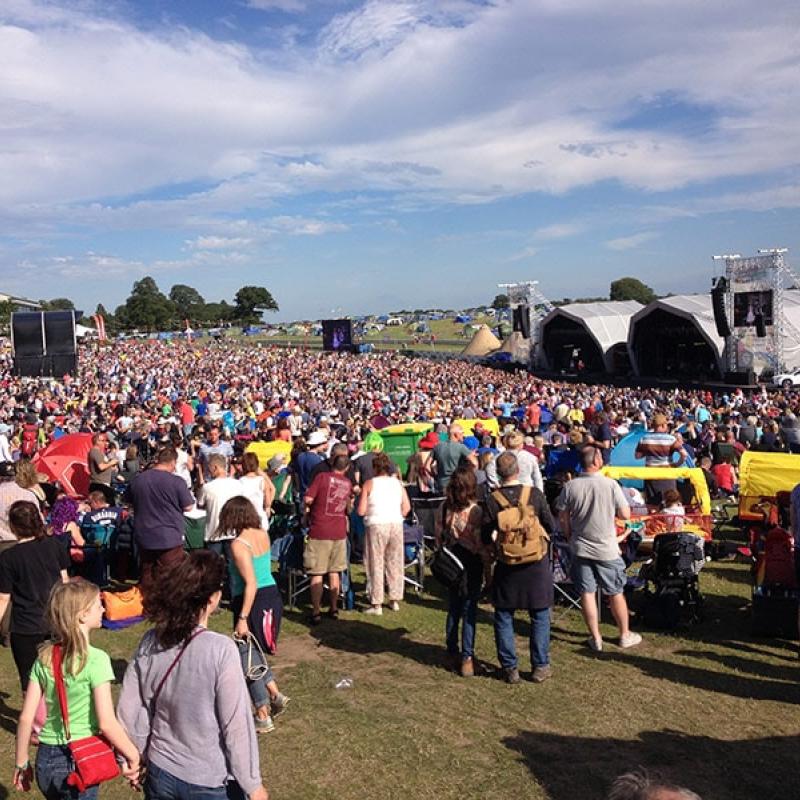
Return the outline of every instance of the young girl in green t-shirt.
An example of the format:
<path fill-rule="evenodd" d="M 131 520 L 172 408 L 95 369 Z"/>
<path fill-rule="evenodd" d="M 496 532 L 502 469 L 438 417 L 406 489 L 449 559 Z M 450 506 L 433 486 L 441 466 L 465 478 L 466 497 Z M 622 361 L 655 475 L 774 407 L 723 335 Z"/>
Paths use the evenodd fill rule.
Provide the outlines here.
<path fill-rule="evenodd" d="M 72 582 L 57 584 L 53 589 L 48 600 L 47 617 L 56 641 L 44 644 L 31 671 L 30 678 L 18 724 L 16 744 L 16 765 L 13 778 L 14 787 L 25 792 L 30 789 L 33 773 L 28 757 L 33 721 L 37 707 L 44 696 L 47 710 L 46 721 L 39 735 L 39 745 L 36 760 L 36 782 L 43 795 L 50 800 L 61 798 L 92 800 L 97 796 L 99 786 L 94 785 L 79 794 L 65 782 L 74 767 L 67 744 L 52 668 L 53 644 L 58 643 L 62 646 L 64 678 L 72 739 L 79 739 L 101 733 L 124 759 L 123 772 L 130 780 L 137 781 L 139 769 L 139 753 L 116 719 L 111 691 L 114 675 L 109 655 L 89 644 L 90 631 L 101 627 L 103 609 L 98 586 L 78 578 Z"/>

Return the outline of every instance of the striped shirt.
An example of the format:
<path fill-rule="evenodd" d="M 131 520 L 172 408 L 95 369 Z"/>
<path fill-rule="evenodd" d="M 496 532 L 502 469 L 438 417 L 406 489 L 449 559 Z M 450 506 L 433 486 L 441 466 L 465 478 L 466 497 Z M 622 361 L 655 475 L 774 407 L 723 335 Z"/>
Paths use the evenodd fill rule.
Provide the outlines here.
<path fill-rule="evenodd" d="M 645 466 L 650 467 L 666 467 L 671 466 L 670 456 L 672 452 L 681 450 L 677 445 L 676 439 L 671 433 L 647 432 L 639 441 L 636 448 L 636 457 L 645 459 Z"/>

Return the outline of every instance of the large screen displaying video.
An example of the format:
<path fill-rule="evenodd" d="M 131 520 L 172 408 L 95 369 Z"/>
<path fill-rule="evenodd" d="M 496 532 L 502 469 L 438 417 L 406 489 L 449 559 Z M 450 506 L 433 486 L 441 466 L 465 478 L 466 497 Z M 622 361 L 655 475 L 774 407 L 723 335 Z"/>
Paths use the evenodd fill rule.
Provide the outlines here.
<path fill-rule="evenodd" d="M 352 322 L 348 319 L 339 319 L 335 320 L 322 320 L 323 342 L 323 350 L 328 351 L 348 351 L 352 350 Z"/>
<path fill-rule="evenodd" d="M 764 326 L 773 325 L 773 293 L 771 289 L 764 291 L 734 292 L 733 315 L 733 321 L 734 327 L 756 327 L 759 323 L 760 317 Z"/>

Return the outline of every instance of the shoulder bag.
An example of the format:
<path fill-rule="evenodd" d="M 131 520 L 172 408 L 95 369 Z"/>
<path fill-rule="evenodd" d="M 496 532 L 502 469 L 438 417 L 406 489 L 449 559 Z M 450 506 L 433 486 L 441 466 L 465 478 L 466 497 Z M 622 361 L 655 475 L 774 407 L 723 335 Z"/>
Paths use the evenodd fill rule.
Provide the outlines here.
<path fill-rule="evenodd" d="M 60 644 L 55 644 L 52 650 L 52 669 L 68 747 L 74 763 L 74 771 L 67 776 L 66 783 L 82 793 L 89 787 L 116 778 L 121 772 L 113 749 L 102 736 L 91 736 L 72 741 L 69 724 L 69 714 L 63 672 L 62 648 Z"/>

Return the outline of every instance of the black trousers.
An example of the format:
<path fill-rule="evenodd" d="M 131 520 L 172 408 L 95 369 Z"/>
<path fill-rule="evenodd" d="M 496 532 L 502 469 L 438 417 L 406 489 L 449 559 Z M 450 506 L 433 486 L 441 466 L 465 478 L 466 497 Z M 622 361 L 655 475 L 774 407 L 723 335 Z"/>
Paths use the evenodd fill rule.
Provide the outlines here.
<path fill-rule="evenodd" d="M 18 671 L 21 686 L 23 693 L 27 690 L 31 669 L 37 657 L 39 646 L 50 638 L 47 633 L 27 634 L 10 632 L 10 644 L 13 658 Z"/>

